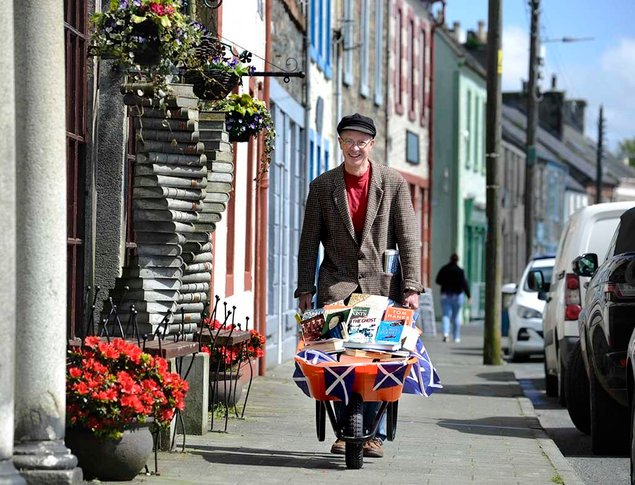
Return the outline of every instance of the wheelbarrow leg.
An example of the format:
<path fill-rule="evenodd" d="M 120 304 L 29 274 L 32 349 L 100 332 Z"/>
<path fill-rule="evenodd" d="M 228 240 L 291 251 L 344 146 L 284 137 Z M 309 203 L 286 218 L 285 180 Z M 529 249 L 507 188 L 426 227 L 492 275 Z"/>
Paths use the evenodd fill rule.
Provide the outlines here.
<path fill-rule="evenodd" d="M 360 469 L 363 465 L 363 442 L 362 437 L 364 436 L 363 415 L 363 398 L 358 394 L 353 394 L 345 412 L 343 427 L 344 434 L 355 439 L 346 441 L 345 457 L 347 468 L 354 469 Z"/>

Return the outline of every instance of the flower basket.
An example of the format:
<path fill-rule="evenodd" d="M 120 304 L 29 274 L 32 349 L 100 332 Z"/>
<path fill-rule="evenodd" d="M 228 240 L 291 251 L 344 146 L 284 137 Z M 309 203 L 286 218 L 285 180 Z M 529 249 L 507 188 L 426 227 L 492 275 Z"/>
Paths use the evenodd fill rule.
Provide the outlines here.
<path fill-rule="evenodd" d="M 248 142 L 252 136 L 253 135 L 255 135 L 259 132 L 250 132 L 246 131 L 238 134 L 233 131 L 229 133 L 229 141 L 232 142 Z"/>
<path fill-rule="evenodd" d="M 212 69 L 207 71 L 193 70 L 185 72 L 185 82 L 193 85 L 194 93 L 201 99 L 209 101 L 215 101 L 223 99 L 229 95 L 233 89 L 239 85 L 241 79 L 235 73 L 218 69 Z"/>

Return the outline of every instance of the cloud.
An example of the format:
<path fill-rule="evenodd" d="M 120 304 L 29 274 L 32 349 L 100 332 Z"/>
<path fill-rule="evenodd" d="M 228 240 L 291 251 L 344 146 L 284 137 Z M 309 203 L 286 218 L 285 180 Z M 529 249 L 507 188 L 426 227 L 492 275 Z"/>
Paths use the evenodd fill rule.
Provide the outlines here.
<path fill-rule="evenodd" d="M 503 63 L 502 86 L 503 91 L 519 91 L 522 87 L 522 81 L 528 79 L 529 39 L 529 35 L 525 28 L 515 26 L 504 27 L 502 40 L 503 46 Z"/>

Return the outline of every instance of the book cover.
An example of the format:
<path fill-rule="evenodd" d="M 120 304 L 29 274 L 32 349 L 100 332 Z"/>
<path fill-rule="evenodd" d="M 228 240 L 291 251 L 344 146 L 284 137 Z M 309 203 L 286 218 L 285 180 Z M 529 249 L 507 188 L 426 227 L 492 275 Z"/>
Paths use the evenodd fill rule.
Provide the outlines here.
<path fill-rule="evenodd" d="M 380 308 L 383 310 L 385 310 L 388 304 L 388 297 L 377 295 L 366 294 L 358 293 L 354 293 L 350 296 L 348 304 L 351 306 L 376 307 Z"/>
<path fill-rule="evenodd" d="M 197 154 L 192 155 L 154 152 L 147 152 L 145 153 L 141 153 L 137 155 L 137 164 L 150 164 L 157 163 L 170 165 L 189 166 L 197 167 L 206 166 L 208 162 L 206 154 L 197 155 Z"/>
<path fill-rule="evenodd" d="M 137 117 L 139 116 L 133 118 L 134 127 L 137 129 L 161 129 L 173 131 L 186 131 L 191 132 L 198 131 L 198 121 L 187 119 L 173 119 L 149 117 Z"/>
<path fill-rule="evenodd" d="M 379 325 L 375 337 L 375 342 L 388 342 L 401 344 L 402 333 L 403 333 L 405 322 L 402 320 L 382 320 Z"/>
<path fill-rule="evenodd" d="M 322 331 L 324 326 L 325 320 L 323 314 L 318 314 L 303 320 L 300 324 L 300 329 L 303 340 L 305 345 L 310 342 L 318 341 L 322 336 Z"/>
<path fill-rule="evenodd" d="M 383 311 L 379 312 L 370 307 L 355 306 L 351 309 L 348 321 L 347 322 L 347 330 L 350 342 L 367 343 L 374 341 L 376 331 L 381 319 Z"/>
<path fill-rule="evenodd" d="M 329 339 L 313 341 L 311 342 L 305 342 L 305 347 L 314 350 L 319 350 L 325 352 L 335 352 L 344 349 L 344 340 L 339 338 L 329 338 Z"/>
<path fill-rule="evenodd" d="M 405 326 L 402 335 L 401 340 L 402 348 L 411 351 L 416 351 L 416 344 L 422 332 L 418 327 L 409 326 Z"/>
<path fill-rule="evenodd" d="M 397 307 L 395 306 L 391 306 L 386 309 L 384 316 L 384 320 L 389 321 L 396 320 L 400 320 L 404 321 L 407 326 L 412 326 L 414 321 L 415 313 L 415 309 Z"/>
<path fill-rule="evenodd" d="M 344 343 L 345 348 L 356 349 L 360 349 L 372 351 L 374 350 L 383 351 L 395 351 L 401 349 L 401 343 L 381 342 L 370 341 L 368 342 L 358 342 L 350 340 Z"/>
<path fill-rule="evenodd" d="M 162 108 L 152 108 L 133 105 L 129 105 L 129 111 L 132 116 L 143 116 L 145 119 L 150 118 L 167 119 L 174 120 L 178 119 L 183 120 L 190 120 L 199 121 L 199 111 L 197 106 L 195 109 L 187 108 L 180 108 L 176 107 L 164 109 Z"/>
<path fill-rule="evenodd" d="M 325 310 L 324 314 L 324 324 L 322 332 L 322 339 L 328 339 L 332 338 L 347 339 L 348 337 L 347 327 L 346 325 L 351 309 L 350 307 L 342 307 L 344 308 L 330 309 Z"/>
<path fill-rule="evenodd" d="M 324 309 L 322 308 L 312 308 L 305 310 L 305 311 L 302 315 L 301 319 L 303 321 L 318 315 L 322 315 L 324 313 Z"/>

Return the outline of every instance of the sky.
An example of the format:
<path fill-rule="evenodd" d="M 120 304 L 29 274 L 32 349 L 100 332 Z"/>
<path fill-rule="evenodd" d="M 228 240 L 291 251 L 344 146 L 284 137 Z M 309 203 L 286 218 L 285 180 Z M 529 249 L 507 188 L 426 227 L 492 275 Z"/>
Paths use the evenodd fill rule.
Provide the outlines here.
<path fill-rule="evenodd" d="M 596 140 L 599 105 L 603 104 L 608 147 L 616 152 L 619 140 L 635 137 L 635 0 L 541 0 L 540 38 L 547 40 L 543 45 L 545 61 L 541 83 L 542 90 L 550 89 L 552 74 L 557 75 L 557 88 L 565 91 L 567 99 L 582 99 L 587 101 L 585 133 Z M 530 9 L 528 0 L 503 0 L 503 91 L 519 90 L 528 76 Z M 451 27 L 454 21 L 460 22 L 462 30 L 476 30 L 478 19 L 487 22 L 488 0 L 447 0 L 446 23 Z M 547 41 L 553 39 L 560 39 L 564 37 L 593 38 L 592 40 L 568 43 Z"/>

